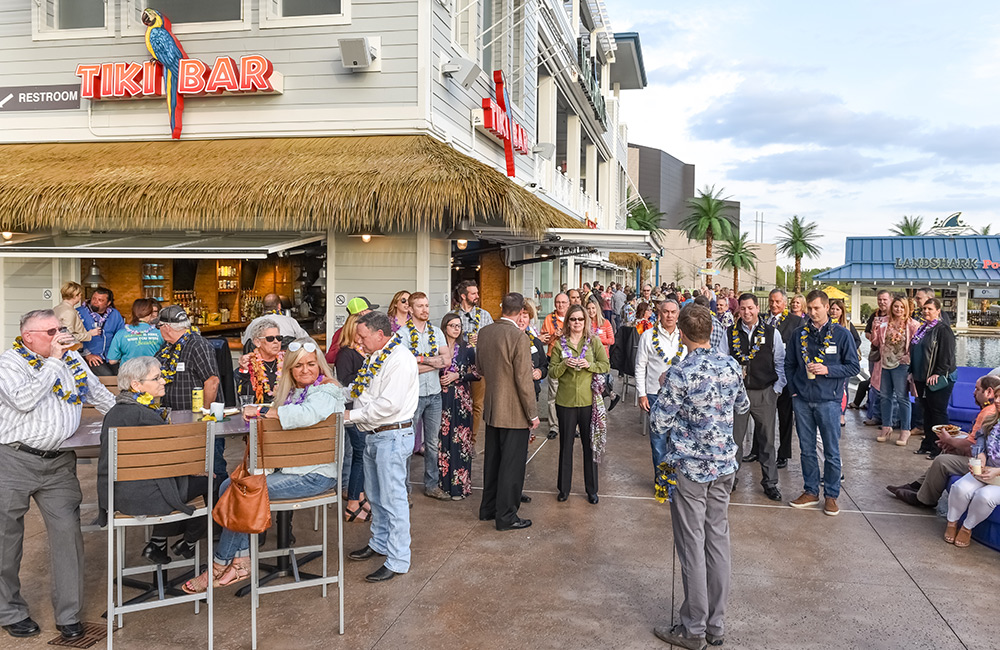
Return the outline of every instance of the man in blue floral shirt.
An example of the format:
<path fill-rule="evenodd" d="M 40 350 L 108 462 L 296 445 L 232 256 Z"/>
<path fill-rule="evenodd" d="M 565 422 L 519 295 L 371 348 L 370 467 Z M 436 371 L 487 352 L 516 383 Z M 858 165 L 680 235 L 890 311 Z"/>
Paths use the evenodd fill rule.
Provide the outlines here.
<path fill-rule="evenodd" d="M 677 647 L 702 649 L 709 643 L 719 646 L 724 638 L 724 617 L 728 598 L 731 572 L 728 513 L 729 498 L 737 468 L 737 447 L 733 439 L 734 413 L 745 414 L 750 407 L 740 368 L 735 359 L 712 347 L 710 343 L 713 321 L 711 312 L 703 306 L 693 305 L 682 309 L 678 322 L 682 341 L 689 351 L 683 360 L 669 368 L 650 416 L 652 429 L 667 436 L 666 462 L 676 471 L 676 484 L 670 501 L 674 543 L 682 567 L 684 599 L 679 611 L 680 625 L 654 628 L 655 636 Z"/>

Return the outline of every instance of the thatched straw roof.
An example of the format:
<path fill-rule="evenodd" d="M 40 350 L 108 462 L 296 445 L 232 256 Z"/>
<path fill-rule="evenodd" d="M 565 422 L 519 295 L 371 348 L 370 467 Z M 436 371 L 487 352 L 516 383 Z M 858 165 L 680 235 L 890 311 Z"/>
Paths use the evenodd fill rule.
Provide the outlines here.
<path fill-rule="evenodd" d="M 635 269 L 638 265 L 644 272 L 652 267 L 652 262 L 648 259 L 636 253 L 629 253 L 613 252 L 609 254 L 609 261 L 619 266 L 631 269 Z"/>
<path fill-rule="evenodd" d="M 6 231 L 70 230 L 129 231 L 185 230 L 348 231 L 364 225 L 377 225 L 386 230 L 412 230 L 419 226 L 446 230 L 465 217 L 478 224 L 504 225 L 513 231 L 539 233 L 548 227 L 573 227 L 577 222 L 526 191 L 499 172 L 428 136 L 351 137 L 107 143 L 0 145 L 0 228 Z"/>

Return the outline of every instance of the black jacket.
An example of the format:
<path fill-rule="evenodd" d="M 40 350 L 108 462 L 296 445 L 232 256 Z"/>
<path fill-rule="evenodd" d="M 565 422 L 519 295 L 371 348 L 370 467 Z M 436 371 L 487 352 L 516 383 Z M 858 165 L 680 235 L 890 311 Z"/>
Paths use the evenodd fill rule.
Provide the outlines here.
<path fill-rule="evenodd" d="M 115 511 L 130 515 L 148 515 L 153 516 L 166 515 L 177 510 L 189 515 L 195 510 L 180 497 L 188 491 L 188 477 L 132 481 L 120 481 L 115 483 Z M 164 425 L 164 421 L 157 412 L 134 402 L 119 401 L 105 416 L 102 429 L 97 478 L 98 501 L 100 510 L 99 521 L 102 526 L 107 522 L 108 493 L 107 488 L 109 465 L 108 455 L 109 439 L 108 429 L 114 427 L 126 427 Z"/>
<path fill-rule="evenodd" d="M 950 326 L 942 320 L 926 334 L 921 344 L 925 344 L 924 371 L 924 379 L 933 375 L 944 377 L 957 370 L 956 353 L 956 339 Z"/>

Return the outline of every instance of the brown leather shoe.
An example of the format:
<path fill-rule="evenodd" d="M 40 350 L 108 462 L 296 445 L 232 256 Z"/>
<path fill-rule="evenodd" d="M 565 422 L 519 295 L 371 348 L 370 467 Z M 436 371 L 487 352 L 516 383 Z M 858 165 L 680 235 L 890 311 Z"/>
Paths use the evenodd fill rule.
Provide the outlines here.
<path fill-rule="evenodd" d="M 960 548 L 964 548 L 969 546 L 971 542 L 971 536 L 972 530 L 962 526 L 958 531 L 954 538 L 954 545 Z"/>
<path fill-rule="evenodd" d="M 826 497 L 824 504 L 824 514 L 831 516 L 836 516 L 840 514 L 840 509 L 835 498 Z"/>
<path fill-rule="evenodd" d="M 789 505 L 794 508 L 807 508 L 813 506 L 818 505 L 820 501 L 818 495 L 807 493 L 809 492 L 804 492 L 799 497 L 794 500 L 789 502 Z"/>
<path fill-rule="evenodd" d="M 919 500 L 917 492 L 908 487 L 901 487 L 896 489 L 893 493 L 896 498 L 912 506 L 924 508 L 931 507 Z"/>

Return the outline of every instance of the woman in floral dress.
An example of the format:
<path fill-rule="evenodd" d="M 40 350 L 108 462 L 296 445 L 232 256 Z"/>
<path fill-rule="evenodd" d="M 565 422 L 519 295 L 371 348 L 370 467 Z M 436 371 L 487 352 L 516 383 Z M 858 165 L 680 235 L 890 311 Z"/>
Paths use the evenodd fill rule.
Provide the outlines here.
<path fill-rule="evenodd" d="M 462 333 L 462 325 L 458 314 L 450 313 L 442 319 L 441 328 L 452 351 L 452 364 L 441 371 L 442 416 L 440 434 L 439 468 L 441 489 L 455 500 L 463 499 L 471 494 L 471 470 L 474 453 L 472 438 L 472 401 L 470 382 L 481 379 L 475 365 L 475 349 L 468 345 Z"/>

